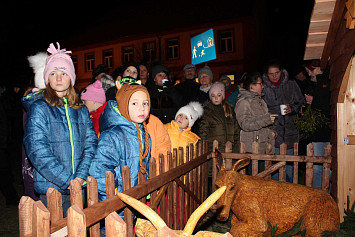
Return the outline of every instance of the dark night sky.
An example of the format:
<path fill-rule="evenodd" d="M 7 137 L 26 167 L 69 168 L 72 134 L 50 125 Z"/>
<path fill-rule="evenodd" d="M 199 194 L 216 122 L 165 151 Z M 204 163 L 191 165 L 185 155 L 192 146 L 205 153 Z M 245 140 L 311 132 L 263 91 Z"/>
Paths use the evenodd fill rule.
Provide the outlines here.
<path fill-rule="evenodd" d="M 161 0 L 130 0 L 128 1 L 118 1 L 108 4 L 96 4 L 88 5 L 87 1 L 73 5 L 73 1 L 64 1 L 42 4 L 27 1 L 20 5 L 14 1 L 8 1 L 2 4 L 2 10 L 8 14 L 1 14 L 0 25 L 1 29 L 0 44 L 2 48 L 1 53 L 1 64 L 5 70 L 11 74 L 3 73 L 1 81 L 7 83 L 17 81 L 27 82 L 32 75 L 32 69 L 28 67 L 27 57 L 41 51 L 45 51 L 49 44 L 56 41 L 63 42 L 75 34 L 83 35 L 87 39 L 95 40 L 95 36 L 86 35 L 83 30 L 89 25 L 92 33 L 100 38 L 106 38 L 110 39 L 119 33 L 126 32 L 130 34 L 146 33 L 153 30 L 157 27 L 161 29 L 176 28 L 200 22 L 204 23 L 215 20 L 222 20 L 242 15 L 249 11 L 259 23 L 256 27 L 260 31 L 257 35 L 260 45 L 260 59 L 265 60 L 272 57 L 280 58 L 285 66 L 292 65 L 302 60 L 304 47 L 306 40 L 310 16 L 314 1 L 310 0 L 287 1 L 281 0 L 219 0 L 214 2 L 198 0 L 165 1 Z M 111 29 L 105 30 L 99 23 L 103 23 Z M 112 17 L 120 20 L 116 24 Z M 69 50 L 69 46 L 62 45 Z"/>

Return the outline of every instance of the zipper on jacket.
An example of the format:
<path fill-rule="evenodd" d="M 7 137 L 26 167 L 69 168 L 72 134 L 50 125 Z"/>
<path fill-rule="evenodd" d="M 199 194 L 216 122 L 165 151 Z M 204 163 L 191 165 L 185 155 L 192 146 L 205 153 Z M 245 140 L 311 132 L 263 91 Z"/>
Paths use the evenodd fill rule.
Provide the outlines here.
<path fill-rule="evenodd" d="M 64 96 L 63 99 L 65 103 L 64 105 L 65 109 L 66 116 L 69 130 L 70 138 L 71 149 L 72 157 L 72 170 L 73 174 L 75 174 L 74 163 L 74 147 L 73 140 L 72 129 L 69 115 L 68 108 L 67 100 Z"/>

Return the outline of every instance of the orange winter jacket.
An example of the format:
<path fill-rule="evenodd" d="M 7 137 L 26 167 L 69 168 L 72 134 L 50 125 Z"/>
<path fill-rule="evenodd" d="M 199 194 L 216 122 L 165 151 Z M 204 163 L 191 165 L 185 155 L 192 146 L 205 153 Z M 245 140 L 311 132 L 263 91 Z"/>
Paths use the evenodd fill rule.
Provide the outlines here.
<path fill-rule="evenodd" d="M 191 143 L 196 144 L 200 138 L 200 137 L 191 131 L 191 127 L 190 127 L 185 130 L 181 132 L 179 126 L 177 122 L 173 120 L 169 123 L 164 125 L 167 130 L 170 137 L 171 143 L 171 152 L 175 148 L 183 147 L 184 151 L 184 162 L 186 162 L 186 158 L 185 154 L 186 146 L 190 144 Z"/>
<path fill-rule="evenodd" d="M 155 158 L 156 159 L 157 169 L 157 175 L 159 172 L 159 155 L 160 153 L 164 155 L 165 158 L 167 155 L 167 151 L 171 151 L 171 143 L 168 132 L 159 118 L 151 114 L 150 114 L 148 119 L 146 120 L 147 128 L 149 134 L 151 139 L 151 157 Z"/>

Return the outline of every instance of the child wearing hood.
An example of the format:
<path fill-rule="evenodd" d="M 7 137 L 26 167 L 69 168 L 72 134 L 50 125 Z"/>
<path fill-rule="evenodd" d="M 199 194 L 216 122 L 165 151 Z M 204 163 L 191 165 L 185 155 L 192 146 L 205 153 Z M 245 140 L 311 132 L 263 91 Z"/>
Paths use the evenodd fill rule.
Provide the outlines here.
<path fill-rule="evenodd" d="M 97 138 L 87 108 L 81 104 L 78 96 L 74 88 L 75 80 L 76 79 L 74 65 L 70 56 L 71 52 L 61 48 L 57 42 L 57 49 L 52 43 L 47 50 L 50 55 L 46 58 L 45 67 L 41 71 L 45 85 L 44 89 L 26 95 L 22 100 L 27 112 L 25 123 L 24 144 L 26 153 L 34 169 L 33 171 L 34 191 L 39 194 L 42 202 L 46 205 L 47 201 L 46 194 L 48 188 L 53 188 L 60 192 L 62 196 L 62 204 L 64 217 L 66 216 L 66 212 L 70 205 L 70 196 L 69 188 L 71 180 L 77 180 L 80 184 L 85 185 L 85 181 L 89 173 L 88 171 L 92 160 L 95 154 L 97 145 Z"/>
<path fill-rule="evenodd" d="M 144 86 L 137 84 L 132 84 L 126 83 L 117 91 L 116 100 L 110 100 L 107 104 L 104 112 L 100 118 L 100 126 L 101 134 L 99 140 L 97 152 L 95 157 L 91 165 L 89 173 L 98 181 L 99 201 L 106 199 L 106 189 L 105 172 L 110 171 L 114 174 L 115 180 L 115 186 L 118 192 L 123 192 L 122 167 L 127 165 L 130 169 L 131 177 L 131 187 L 138 185 L 138 176 L 140 172 L 148 177 L 149 168 L 150 152 L 151 143 L 145 122 L 148 117 L 150 109 L 150 97 L 148 91 Z M 123 212 L 120 213 L 123 219 Z"/>
<path fill-rule="evenodd" d="M 93 84 L 91 84 L 84 89 L 81 93 L 81 99 L 86 107 L 88 108 L 90 115 L 91 120 L 92 120 L 95 131 L 98 137 L 100 135 L 99 126 L 99 119 L 104 110 L 106 106 L 106 100 L 105 91 L 102 86 L 102 82 L 100 80 L 96 80 Z"/>
<path fill-rule="evenodd" d="M 180 149 L 178 148 L 180 147 L 184 148 L 184 162 L 186 162 L 186 158 L 185 154 L 186 146 L 191 143 L 195 145 L 199 141 L 200 137 L 191 131 L 191 128 L 194 124 L 196 120 L 202 116 L 203 112 L 203 107 L 199 102 L 193 101 L 187 105 L 180 108 L 177 112 L 175 116 L 175 120 L 172 120 L 171 122 L 164 125 L 168 132 L 171 142 L 172 152 L 174 148 Z"/>

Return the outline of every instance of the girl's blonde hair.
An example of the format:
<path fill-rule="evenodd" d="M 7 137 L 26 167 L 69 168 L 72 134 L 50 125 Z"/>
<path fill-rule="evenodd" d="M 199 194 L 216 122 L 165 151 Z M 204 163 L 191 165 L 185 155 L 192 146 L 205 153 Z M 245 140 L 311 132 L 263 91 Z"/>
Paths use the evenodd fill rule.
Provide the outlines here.
<path fill-rule="evenodd" d="M 44 92 L 43 98 L 48 104 L 54 107 L 55 106 L 60 107 L 64 105 L 65 103 L 63 99 L 57 96 L 56 92 L 50 87 L 49 82 L 44 90 L 43 88 L 43 94 Z M 80 110 L 83 106 L 84 105 L 80 103 L 80 100 L 71 82 L 70 81 L 70 85 L 68 89 L 66 97 L 68 102 L 69 107 L 70 107 L 76 110 Z"/>
<path fill-rule="evenodd" d="M 222 102 L 222 106 L 224 110 L 225 116 L 227 118 L 233 118 L 233 113 L 234 113 L 233 109 L 231 105 L 228 101 L 223 100 Z"/>

